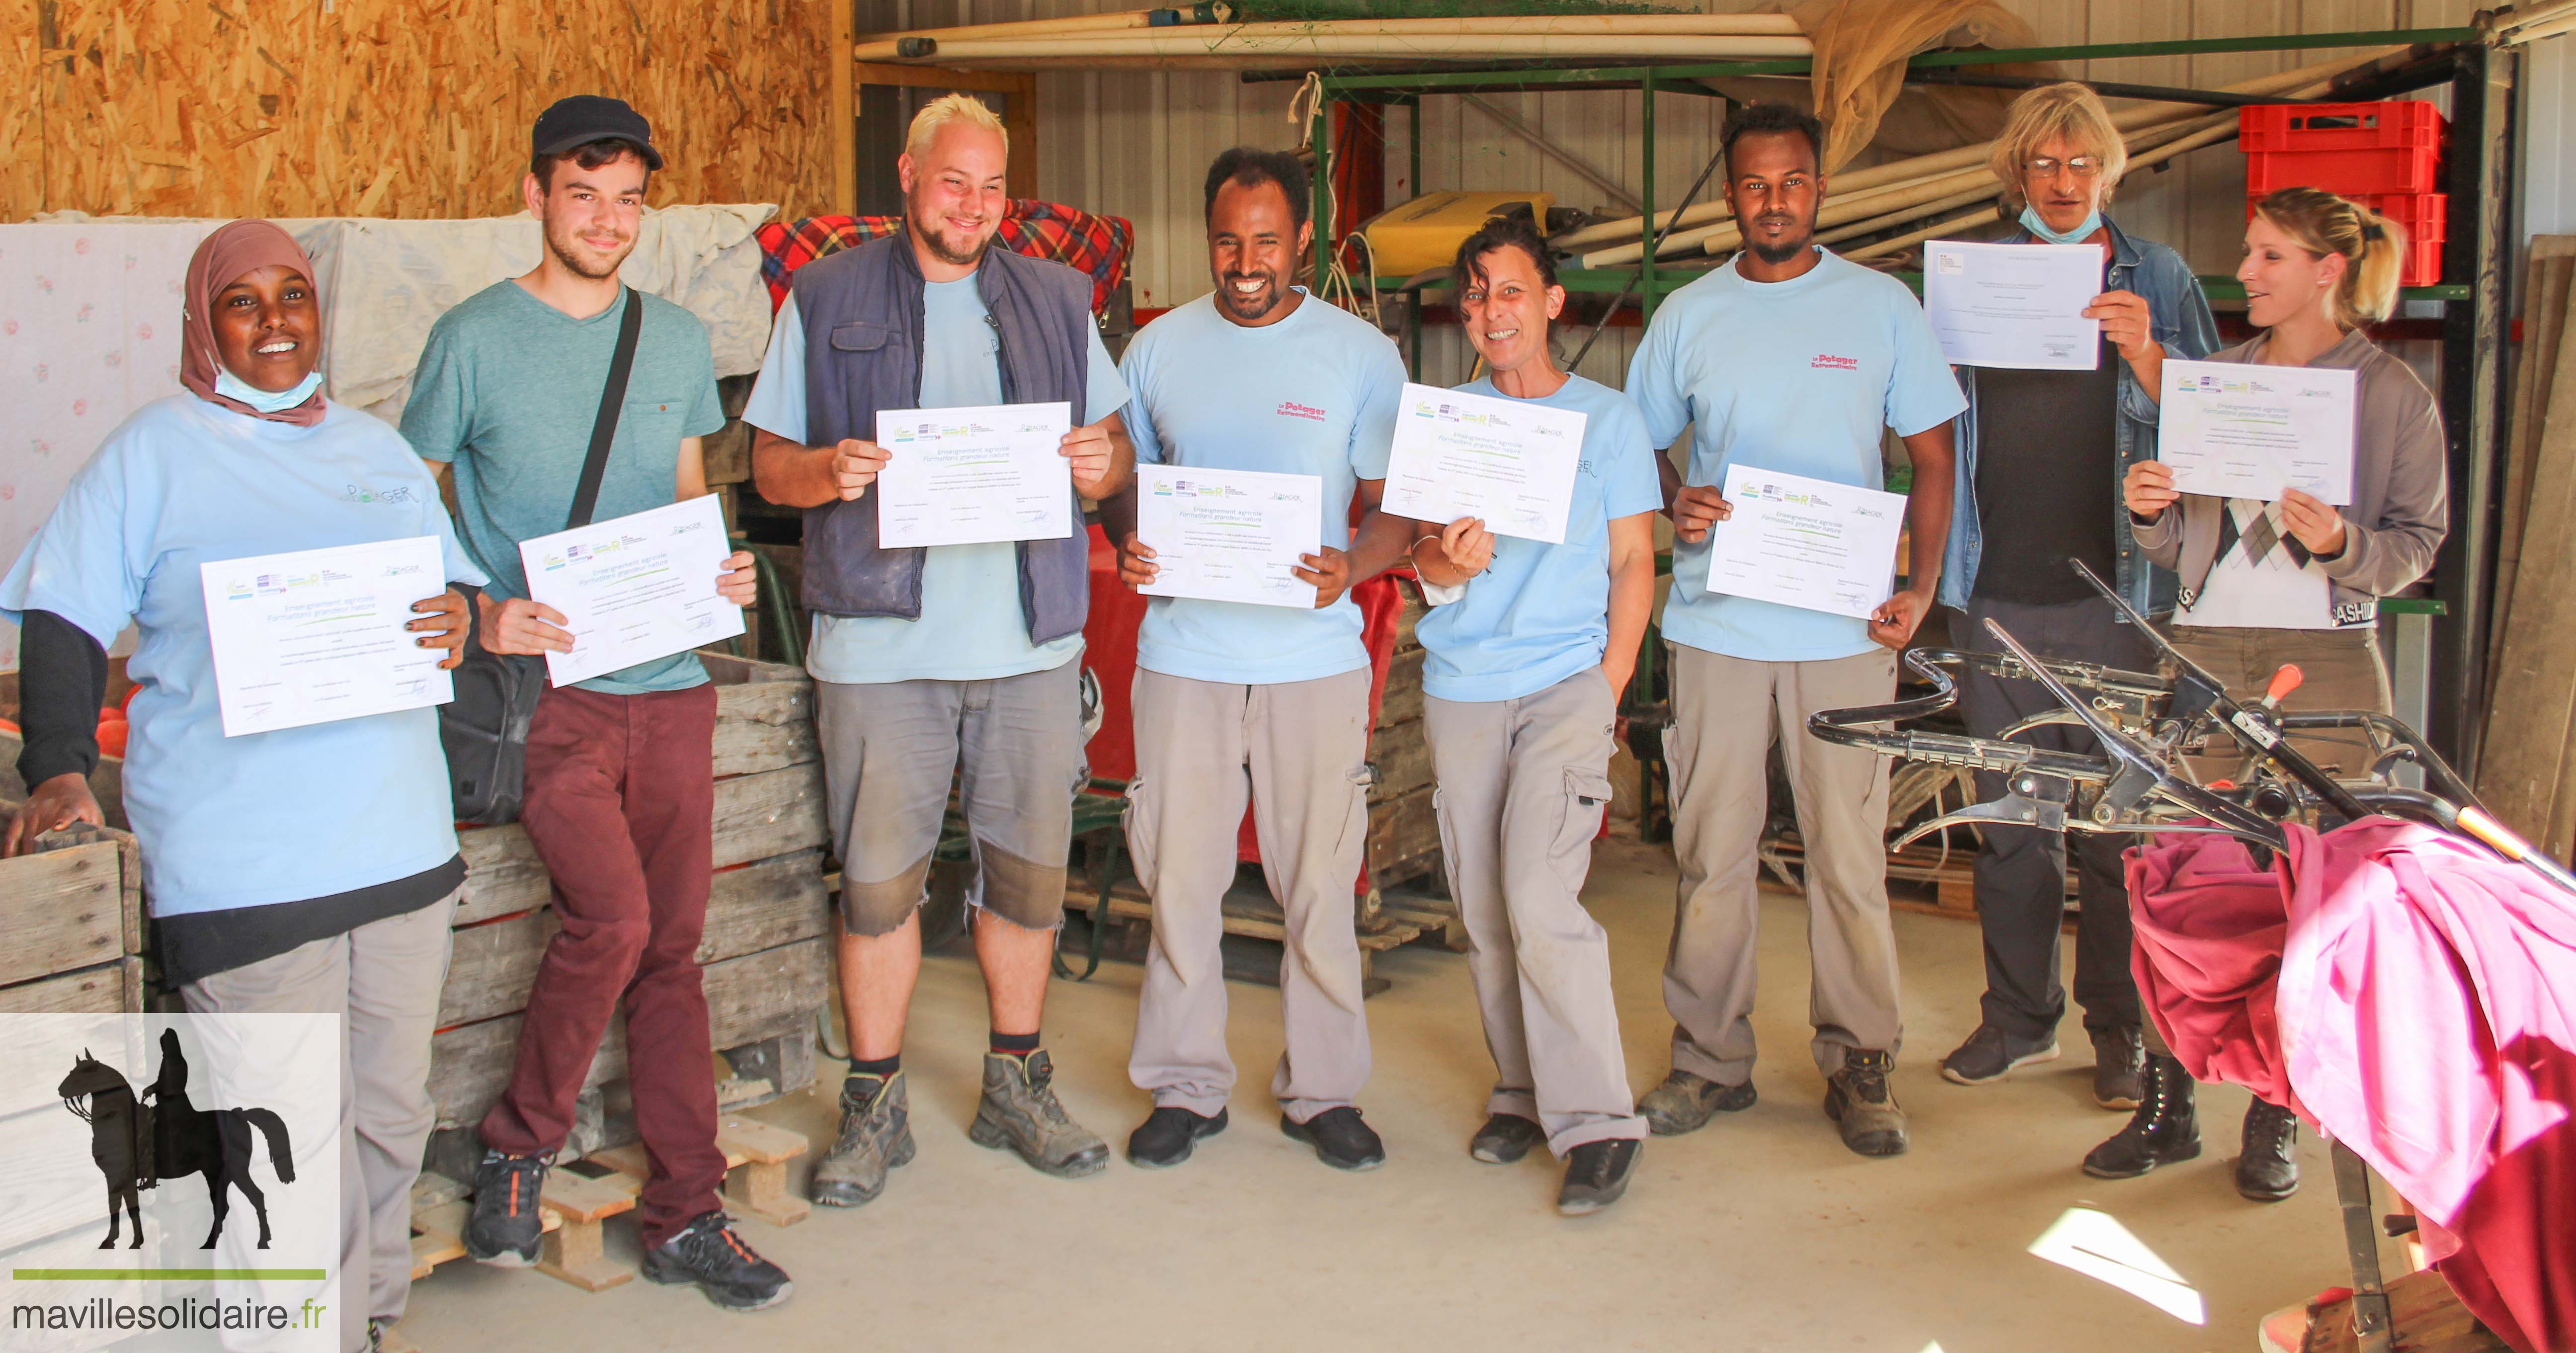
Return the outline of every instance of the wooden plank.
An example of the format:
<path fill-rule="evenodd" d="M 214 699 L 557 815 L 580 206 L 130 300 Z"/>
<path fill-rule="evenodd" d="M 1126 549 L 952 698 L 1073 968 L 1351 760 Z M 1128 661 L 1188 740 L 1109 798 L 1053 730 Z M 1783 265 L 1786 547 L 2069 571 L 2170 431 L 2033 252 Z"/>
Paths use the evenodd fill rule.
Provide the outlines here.
<path fill-rule="evenodd" d="M 122 862 L 118 844 L 100 840 L 0 861 L 0 984 L 15 983 L 98 964 L 124 954 Z"/>
<path fill-rule="evenodd" d="M 718 688 L 718 714 L 713 739 L 712 775 L 719 777 L 757 773 L 820 760 L 813 718 L 812 680 L 801 670 L 779 664 L 703 653 L 699 654 Z"/>
<path fill-rule="evenodd" d="M 2480 764 L 2478 790 L 2498 817 L 2559 859 L 2567 858 L 2565 844 L 2551 839 L 2560 779 L 2576 717 L 2576 588 L 2517 586 L 2496 665 L 2492 708 L 2513 719 L 2512 737 L 2489 738 Z M 2535 449 L 2518 577 L 2564 580 L 2576 566 L 2576 343 L 2561 341 L 2554 371 L 2534 375 L 2551 383 L 2547 415 Z"/>
<path fill-rule="evenodd" d="M 747 1117 L 727 1116 L 719 1122 L 718 1144 L 727 1154 L 729 1161 L 737 1157 L 746 1162 L 772 1164 L 784 1162 L 804 1155 L 811 1149 L 808 1139 L 801 1134 Z"/>
<path fill-rule="evenodd" d="M 718 780 L 714 784 L 713 864 L 719 868 L 820 846 L 828 840 L 821 764 L 814 762 Z M 463 926 L 545 906 L 551 899 L 551 881 L 523 826 L 474 828 L 458 833 L 469 871 L 466 897 L 457 909 L 456 924 Z"/>
<path fill-rule="evenodd" d="M 120 857 L 120 906 L 121 952 L 138 955 L 144 947 L 143 870 L 139 840 L 130 833 L 116 828 L 78 823 L 38 837 L 29 849 L 32 854 L 99 842 L 114 842 Z M 0 794 L 0 821 L 19 810 L 20 801 Z"/>
<path fill-rule="evenodd" d="M 1437 820 L 1432 804 L 1433 788 L 1425 787 L 1396 799 L 1371 805 L 1367 861 L 1372 879 L 1381 885 L 1426 872 L 1438 855 L 1440 844 Z"/>
<path fill-rule="evenodd" d="M 540 1196 L 543 1206 L 569 1222 L 592 1222 L 632 1210 L 636 1205 L 636 1197 L 632 1192 L 599 1179 L 593 1179 L 569 1170 L 549 1170 Z"/>
<path fill-rule="evenodd" d="M 1426 653 L 1417 648 L 1409 652 L 1397 652 L 1390 660 L 1376 727 L 1382 729 L 1421 719 L 1424 710 L 1421 674 Z"/>
<path fill-rule="evenodd" d="M 1370 796 L 1372 803 L 1398 798 L 1431 784 L 1434 777 L 1433 759 L 1423 723 L 1418 720 L 1379 729 L 1370 740 L 1369 757 L 1377 772 Z"/>
<path fill-rule="evenodd" d="M 437 1024 L 442 1028 L 482 1021 L 525 1008 L 548 940 L 562 927 L 551 908 L 457 929 L 452 936 L 447 978 L 442 988 Z"/>
<path fill-rule="evenodd" d="M 134 960 L 124 959 L 0 988 L 0 1014 L 102 1014 L 140 1011 L 140 965 Z"/>

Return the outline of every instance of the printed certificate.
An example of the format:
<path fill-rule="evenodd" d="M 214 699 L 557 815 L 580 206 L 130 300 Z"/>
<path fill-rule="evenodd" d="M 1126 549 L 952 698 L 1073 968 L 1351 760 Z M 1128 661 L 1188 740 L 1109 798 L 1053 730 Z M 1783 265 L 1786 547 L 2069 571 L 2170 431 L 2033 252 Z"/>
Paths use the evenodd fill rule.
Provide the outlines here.
<path fill-rule="evenodd" d="M 250 557 L 199 565 L 224 733 L 231 737 L 442 704 L 453 698 L 451 674 L 437 666 L 445 651 L 420 647 L 406 626 L 420 617 L 411 607 L 446 590 L 444 560 L 436 537 L 422 536 L 385 542 Z"/>
<path fill-rule="evenodd" d="M 2176 491 L 2277 502 L 2286 487 L 2297 487 L 2329 505 L 2352 502 L 2356 436 L 2356 373 L 2350 370 L 2191 361 L 2167 358 L 2163 366 L 2158 459 L 2171 467 Z"/>
<path fill-rule="evenodd" d="M 1385 485 L 1384 511 L 1441 527 L 1464 517 L 1480 518 L 1492 532 L 1553 543 L 1563 543 L 1587 419 L 1583 412 L 1408 383 L 1404 388 Z"/>
<path fill-rule="evenodd" d="M 532 600 L 561 611 L 575 640 L 572 652 L 546 654 L 551 685 L 565 686 L 744 633 L 743 609 L 719 595 L 716 585 L 731 550 L 716 497 L 709 495 L 525 541 L 519 546 Z"/>
<path fill-rule="evenodd" d="M 879 541 L 889 548 L 1064 538 L 1073 534 L 1071 468 L 1059 445 L 1070 428 L 1070 404 L 1061 402 L 878 412 L 876 441 L 890 456 L 871 490 L 879 494 Z"/>
<path fill-rule="evenodd" d="M 1302 555 L 1320 553 L 1324 487 L 1319 476 L 1148 465 L 1138 465 L 1138 537 L 1155 552 L 1156 582 L 1137 590 L 1143 595 L 1194 598 L 1313 609 L 1317 588 L 1293 575 Z"/>
<path fill-rule="evenodd" d="M 1732 515 L 1711 527 L 1708 591 L 1866 619 L 1892 595 L 1895 555 L 1905 517 L 1905 496 L 1735 464 L 1728 467 L 1723 491 Z"/>
<path fill-rule="evenodd" d="M 1934 241 L 1926 245 L 1923 305 L 1948 360 L 1955 365 L 2041 370 L 2095 370 L 2100 358 L 2100 320 L 2083 318 L 2082 312 L 2104 289 L 2105 254 L 2093 245 L 2004 244 Z"/>

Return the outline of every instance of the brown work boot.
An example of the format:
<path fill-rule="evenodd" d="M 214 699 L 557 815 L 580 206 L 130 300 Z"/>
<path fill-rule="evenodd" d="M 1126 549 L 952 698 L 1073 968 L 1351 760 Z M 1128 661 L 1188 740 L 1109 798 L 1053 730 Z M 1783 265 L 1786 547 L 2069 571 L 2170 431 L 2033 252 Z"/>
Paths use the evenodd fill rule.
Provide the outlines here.
<path fill-rule="evenodd" d="M 1079 1178 L 1103 1171 L 1110 1153 L 1105 1141 L 1069 1118 L 1052 1087 L 1052 1064 L 1047 1052 L 1040 1050 L 1025 1055 L 987 1052 L 984 1063 L 982 1101 L 967 1136 L 976 1144 L 994 1149 L 1009 1148 L 1039 1172 L 1062 1178 Z"/>
<path fill-rule="evenodd" d="M 813 1171 L 812 1201 L 826 1206 L 855 1207 L 874 1200 L 883 1190 L 889 1170 L 912 1161 L 916 1148 L 910 1131 L 905 1075 L 899 1070 L 889 1077 L 854 1075 L 845 1080 L 840 1098 L 842 1118 L 836 1141 Z"/>
<path fill-rule="evenodd" d="M 1718 1112 L 1740 1112 L 1755 1103 L 1758 1095 L 1749 1082 L 1733 1085 L 1723 1084 L 1677 1068 L 1670 1070 L 1665 1079 L 1639 1100 L 1635 1111 L 1646 1120 L 1653 1135 L 1681 1135 L 1700 1129 Z"/>
<path fill-rule="evenodd" d="M 1909 1141 L 1907 1116 L 1896 1101 L 1888 1081 L 1893 1069 L 1892 1056 L 1885 1051 L 1852 1049 L 1846 1053 L 1844 1067 L 1830 1076 L 1823 1111 L 1838 1123 L 1845 1146 L 1863 1156 L 1886 1157 L 1904 1153 Z"/>

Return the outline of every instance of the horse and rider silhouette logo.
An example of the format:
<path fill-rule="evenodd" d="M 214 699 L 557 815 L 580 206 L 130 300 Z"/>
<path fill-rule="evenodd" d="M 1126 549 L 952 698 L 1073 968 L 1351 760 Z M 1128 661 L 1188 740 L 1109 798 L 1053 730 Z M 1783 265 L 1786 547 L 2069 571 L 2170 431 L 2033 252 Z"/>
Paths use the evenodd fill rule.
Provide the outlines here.
<path fill-rule="evenodd" d="M 254 1130 L 266 1140 L 270 1161 L 281 1183 L 294 1183 L 295 1169 L 285 1122 L 271 1109 L 255 1107 L 200 1111 L 187 1096 L 189 1072 L 176 1030 L 165 1029 L 160 1036 L 161 1063 L 158 1074 L 139 1099 L 126 1077 L 85 1050 L 57 1089 L 66 1108 L 91 1126 L 91 1157 L 107 1183 L 109 1230 L 99 1249 L 114 1249 L 119 1242 L 119 1203 L 132 1230 L 129 1249 L 143 1246 L 138 1191 L 194 1174 L 203 1176 L 212 1206 L 213 1224 L 200 1248 L 214 1249 L 229 1211 L 228 1190 L 238 1189 L 254 1208 L 259 1226 L 258 1249 L 270 1248 L 271 1232 L 265 1196 L 251 1177 Z"/>

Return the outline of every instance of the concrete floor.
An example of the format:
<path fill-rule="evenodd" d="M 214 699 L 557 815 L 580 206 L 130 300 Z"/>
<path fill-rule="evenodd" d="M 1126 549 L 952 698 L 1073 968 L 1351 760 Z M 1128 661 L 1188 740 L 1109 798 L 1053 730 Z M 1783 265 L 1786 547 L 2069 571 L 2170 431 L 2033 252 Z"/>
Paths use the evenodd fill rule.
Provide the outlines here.
<path fill-rule="evenodd" d="M 1982 974 L 1978 930 L 1957 920 L 1898 914 L 1909 1027 L 1896 1085 L 1915 1130 L 1910 1154 L 1878 1162 L 1848 1154 L 1819 1110 L 1822 1083 L 1806 1053 L 1804 907 L 1781 894 L 1766 898 L 1757 1106 L 1682 1139 L 1652 1139 L 1625 1202 L 1581 1221 L 1553 1213 L 1556 1168 L 1539 1153 L 1512 1168 L 1478 1165 L 1464 1154 L 1492 1074 L 1460 957 L 1408 949 L 1379 960 L 1394 987 L 1369 1003 L 1377 1066 L 1362 1107 L 1391 1154 L 1381 1170 L 1345 1176 L 1279 1135 L 1266 1084 L 1280 1045 L 1274 990 L 1233 985 L 1231 1043 L 1242 1072 L 1230 1129 L 1176 1171 L 1142 1172 L 1120 1160 L 1091 1180 L 1058 1182 L 964 1139 L 976 1104 L 985 1012 L 971 959 L 935 957 L 925 970 L 906 1056 L 919 1154 L 875 1204 L 782 1229 L 745 1221 L 743 1234 L 797 1278 L 792 1304 L 758 1316 L 727 1315 L 694 1292 L 635 1283 L 592 1296 L 538 1275 L 451 1263 L 417 1286 L 403 1331 L 429 1352 L 830 1348 L 1192 1350 L 1703 1348 L 1731 1350 L 2247 1350 L 2259 1316 L 2338 1281 L 2341 1245 L 2324 1150 L 2310 1138 L 2300 1148 L 2308 1187 L 2287 1203 L 2261 1207 L 2236 1198 L 2228 1176 L 2245 1094 L 2203 1087 L 2204 1158 L 2125 1184 L 2088 1180 L 2076 1162 L 2124 1119 L 2089 1102 L 2089 1049 L 2070 1015 L 2066 1059 L 1977 1090 L 1940 1081 L 1933 1063 L 1973 1027 Z M 1650 1087 L 1668 1065 L 1658 973 L 1670 922 L 1673 871 L 1665 850 L 1614 839 L 1599 846 L 1588 901 L 1612 934 L 1632 1084 Z M 1055 983 L 1047 1030 L 1068 1110 L 1117 1145 L 1150 1107 L 1124 1071 L 1140 969 L 1111 962 L 1088 984 Z M 2209 1323 L 2192 1327 L 2100 1282 L 2030 1257 L 2023 1249 L 2069 1206 L 2107 1209 L 2203 1293 Z M 756 1112 L 828 1143 L 838 1066 L 812 1091 Z M 634 1259 L 634 1231 L 612 1222 L 612 1255 Z"/>

